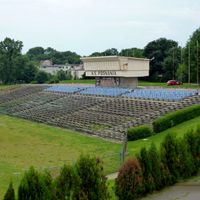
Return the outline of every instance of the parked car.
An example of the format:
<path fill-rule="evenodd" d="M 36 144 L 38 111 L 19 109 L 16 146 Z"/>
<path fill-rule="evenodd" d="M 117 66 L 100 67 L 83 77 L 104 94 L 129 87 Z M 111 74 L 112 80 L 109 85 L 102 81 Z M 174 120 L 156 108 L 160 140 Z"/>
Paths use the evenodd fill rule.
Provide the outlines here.
<path fill-rule="evenodd" d="M 168 86 L 173 85 L 181 85 L 182 83 L 182 82 L 175 80 L 169 80 L 167 83 Z"/>

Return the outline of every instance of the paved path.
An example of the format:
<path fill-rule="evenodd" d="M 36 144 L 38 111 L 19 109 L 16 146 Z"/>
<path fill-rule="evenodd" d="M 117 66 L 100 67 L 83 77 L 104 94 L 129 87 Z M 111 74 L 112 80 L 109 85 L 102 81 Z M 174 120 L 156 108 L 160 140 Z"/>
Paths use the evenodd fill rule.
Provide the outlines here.
<path fill-rule="evenodd" d="M 158 192 L 141 199 L 142 200 L 200 200 L 200 186 L 196 185 L 185 185 L 183 186 L 179 185 L 175 185 L 177 186 L 168 187 L 168 188 L 163 190 L 160 192 Z"/>

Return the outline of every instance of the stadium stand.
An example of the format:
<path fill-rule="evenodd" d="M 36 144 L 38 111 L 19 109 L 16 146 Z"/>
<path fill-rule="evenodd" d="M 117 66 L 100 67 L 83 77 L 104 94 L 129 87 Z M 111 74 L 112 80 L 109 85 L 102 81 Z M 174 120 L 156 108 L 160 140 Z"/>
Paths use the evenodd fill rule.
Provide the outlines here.
<path fill-rule="evenodd" d="M 35 86 L 28 86 L 5 93 L 0 92 L 0 113 L 11 115 L 34 121 L 65 128 L 70 128 L 84 133 L 96 135 L 100 137 L 108 138 L 123 141 L 126 137 L 126 132 L 128 128 L 139 125 L 149 123 L 154 119 L 165 114 L 191 105 L 200 103 L 200 96 L 195 94 L 195 90 L 148 89 L 138 89 L 132 90 L 121 88 L 108 88 L 77 86 L 65 86 L 61 85 L 49 86 L 43 86 L 37 85 Z"/>

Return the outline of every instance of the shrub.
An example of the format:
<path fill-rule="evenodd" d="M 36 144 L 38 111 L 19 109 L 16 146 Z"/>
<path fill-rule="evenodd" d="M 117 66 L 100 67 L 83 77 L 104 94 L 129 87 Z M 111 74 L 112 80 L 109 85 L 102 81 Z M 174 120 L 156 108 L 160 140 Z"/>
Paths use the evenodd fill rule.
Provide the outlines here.
<path fill-rule="evenodd" d="M 60 173 L 60 174 L 57 178 L 55 182 L 55 191 L 56 199 L 62 200 L 69 199 L 70 199 L 72 193 L 73 181 L 73 170 L 71 166 L 68 166 L 64 165 L 61 170 Z"/>
<path fill-rule="evenodd" d="M 38 71 L 38 73 L 37 73 L 35 78 L 36 82 L 41 84 L 42 83 L 46 83 L 44 82 L 48 81 L 49 77 L 49 74 L 43 71 Z"/>
<path fill-rule="evenodd" d="M 73 199 L 79 199 L 84 200 L 82 199 L 95 200 L 105 200 L 109 197 L 107 188 L 106 183 L 106 178 L 103 173 L 103 169 L 101 161 L 98 159 L 92 158 L 88 156 L 83 156 L 82 154 L 79 159 L 75 165 L 74 170 L 75 176 L 74 174 L 74 178 Z"/>
<path fill-rule="evenodd" d="M 167 180 L 166 184 L 169 185 L 173 184 L 173 183 L 177 182 L 178 178 L 179 178 L 178 163 L 178 146 L 177 139 L 173 136 L 170 134 L 168 134 L 165 138 L 162 144 L 161 145 L 161 161 L 163 166 L 162 166 L 164 174 L 163 174 L 164 176 L 167 175 L 169 179 Z M 168 173 L 169 170 L 170 176 Z"/>
<path fill-rule="evenodd" d="M 143 180 L 144 191 L 145 193 L 149 193 L 153 191 L 155 187 L 154 184 L 154 180 L 151 173 L 152 169 L 151 171 L 151 164 L 149 158 L 148 153 L 145 147 L 144 146 L 141 150 L 139 155 L 138 156 L 138 160 L 140 164 L 142 172 Z"/>
<path fill-rule="evenodd" d="M 178 142 L 178 170 L 181 177 L 186 178 L 190 177 L 194 172 L 194 164 L 191 152 L 190 152 L 187 142 L 186 143 L 185 139 L 180 139 Z"/>
<path fill-rule="evenodd" d="M 152 130 L 149 126 L 145 125 L 140 126 L 131 128 L 129 128 L 127 133 L 128 141 L 132 141 L 148 137 L 149 136 L 153 135 L 153 131 Z"/>
<path fill-rule="evenodd" d="M 5 200 L 15 200 L 15 194 L 12 182 L 10 182 L 9 186 L 5 194 L 4 199 Z"/>
<path fill-rule="evenodd" d="M 143 186 L 142 185 L 142 181 L 143 181 L 141 168 L 139 163 L 137 159 L 130 158 L 121 168 L 119 171 L 119 173 L 115 183 L 116 185 L 115 192 L 119 199 L 122 200 L 133 200 L 138 198 L 141 194 Z"/>
<path fill-rule="evenodd" d="M 28 200 L 26 199 L 33 200 L 44 200 L 49 199 L 49 186 L 46 185 L 47 181 L 46 176 L 43 175 L 39 173 L 32 167 L 24 174 L 24 175 L 20 183 L 18 190 L 18 199 L 23 200 Z"/>
<path fill-rule="evenodd" d="M 197 173 L 200 167 L 200 131 L 198 127 L 195 133 L 193 130 L 190 131 L 186 134 L 185 134 L 184 138 L 188 146 L 190 153 L 191 153 L 194 165 L 194 173 Z"/>
<path fill-rule="evenodd" d="M 199 105 L 194 105 L 177 111 L 170 113 L 157 119 L 153 121 L 153 131 L 157 133 L 165 130 L 183 122 L 189 120 L 198 116 L 200 116 L 200 105 L 198 104 Z"/>
<path fill-rule="evenodd" d="M 161 178 L 160 163 L 160 159 L 158 151 L 155 145 L 155 144 L 152 143 L 150 149 L 148 151 L 148 155 L 150 164 L 151 174 L 154 180 L 154 186 L 156 190 L 159 190 L 161 187 Z"/>

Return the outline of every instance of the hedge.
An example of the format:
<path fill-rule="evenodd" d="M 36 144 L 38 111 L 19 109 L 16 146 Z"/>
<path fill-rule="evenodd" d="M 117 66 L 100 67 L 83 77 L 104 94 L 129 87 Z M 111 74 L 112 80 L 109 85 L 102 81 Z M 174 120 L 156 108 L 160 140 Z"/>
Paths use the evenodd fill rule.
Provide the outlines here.
<path fill-rule="evenodd" d="M 147 125 L 143 125 L 141 126 L 130 128 L 128 130 L 127 135 L 128 141 L 132 141 L 145 138 L 149 136 L 153 135 L 153 132 L 151 128 Z"/>
<path fill-rule="evenodd" d="M 177 125 L 183 122 L 199 116 L 200 116 L 200 104 L 192 106 L 191 106 L 168 114 L 157 119 L 153 121 L 153 129 L 155 133 L 158 133 L 172 127 Z"/>

